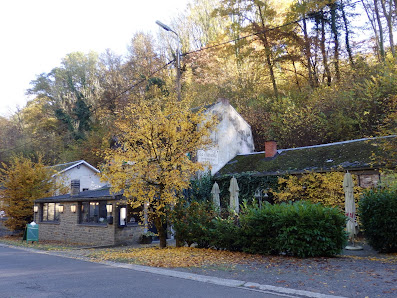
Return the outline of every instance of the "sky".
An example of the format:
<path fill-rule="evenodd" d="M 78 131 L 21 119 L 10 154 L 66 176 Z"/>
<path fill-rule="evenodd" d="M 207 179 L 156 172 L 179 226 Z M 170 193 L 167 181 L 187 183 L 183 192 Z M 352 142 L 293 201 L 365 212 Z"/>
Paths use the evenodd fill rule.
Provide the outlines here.
<path fill-rule="evenodd" d="M 22 0 L 14 1 L 10 0 L 0 2 L 0 116 L 9 116 L 18 109 L 16 108 L 25 106 L 28 98 L 25 94 L 26 90 L 30 87 L 29 83 L 42 73 L 48 73 L 55 67 L 60 66 L 62 60 L 68 53 L 79 51 L 87 53 L 91 50 L 101 54 L 108 48 L 117 54 L 122 55 L 127 52 L 127 46 L 134 34 L 141 31 L 150 32 L 155 36 L 161 28 L 154 21 L 159 20 L 166 24 L 179 13 L 184 12 L 190 0 Z"/>

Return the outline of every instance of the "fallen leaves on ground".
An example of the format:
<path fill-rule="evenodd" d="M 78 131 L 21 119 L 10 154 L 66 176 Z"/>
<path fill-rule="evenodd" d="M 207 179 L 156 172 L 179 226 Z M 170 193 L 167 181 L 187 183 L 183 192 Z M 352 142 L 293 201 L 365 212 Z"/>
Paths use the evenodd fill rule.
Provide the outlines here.
<path fill-rule="evenodd" d="M 56 241 L 45 240 L 35 241 L 30 241 L 22 240 L 22 236 L 3 236 L 5 237 L 0 237 L 0 243 L 21 247 L 32 248 L 41 250 L 52 251 L 60 251 L 69 249 L 74 248 L 78 245 L 77 244 L 73 243 L 68 244 L 64 242 Z"/>
<path fill-rule="evenodd" d="M 379 262 L 392 264 L 397 263 L 397 254 L 393 253 L 394 254 L 385 255 L 379 256 L 381 257 L 373 256 L 351 256 L 353 255 L 348 256 L 344 256 L 344 258 L 350 258 L 356 260 L 362 260 L 375 261 Z"/>
<path fill-rule="evenodd" d="M 161 249 L 157 247 L 153 247 L 149 248 L 140 248 L 121 250 L 118 251 L 110 249 L 92 253 L 90 256 L 100 260 L 119 261 L 144 265 L 158 267 L 192 267 L 215 266 L 227 266 L 227 267 L 239 264 L 251 264 L 256 262 L 263 263 L 264 261 L 263 257 L 259 255 L 254 255 L 237 252 L 222 251 L 210 249 L 201 249 L 189 247 L 170 247 Z"/>

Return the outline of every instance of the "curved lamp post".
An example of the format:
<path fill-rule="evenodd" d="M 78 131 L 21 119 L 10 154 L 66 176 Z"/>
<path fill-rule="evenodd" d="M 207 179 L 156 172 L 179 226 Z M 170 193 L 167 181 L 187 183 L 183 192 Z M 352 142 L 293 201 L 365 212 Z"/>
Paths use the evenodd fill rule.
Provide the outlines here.
<path fill-rule="evenodd" d="M 182 100 L 181 99 L 181 85 L 180 78 L 181 80 L 180 65 L 180 38 L 178 34 L 168 26 L 157 20 L 156 23 L 158 25 L 165 30 L 174 33 L 177 37 L 178 41 L 176 57 L 177 71 L 177 91 L 178 101 Z"/>

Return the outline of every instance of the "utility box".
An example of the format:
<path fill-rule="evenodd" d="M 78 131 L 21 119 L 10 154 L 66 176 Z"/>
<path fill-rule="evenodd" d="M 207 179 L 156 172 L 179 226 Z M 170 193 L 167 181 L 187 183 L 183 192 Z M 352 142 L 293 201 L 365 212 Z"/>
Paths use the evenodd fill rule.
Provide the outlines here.
<path fill-rule="evenodd" d="M 33 222 L 31 224 L 27 224 L 25 230 L 23 238 L 23 240 L 26 240 L 27 242 L 32 241 L 38 241 L 39 229 L 39 225 Z"/>

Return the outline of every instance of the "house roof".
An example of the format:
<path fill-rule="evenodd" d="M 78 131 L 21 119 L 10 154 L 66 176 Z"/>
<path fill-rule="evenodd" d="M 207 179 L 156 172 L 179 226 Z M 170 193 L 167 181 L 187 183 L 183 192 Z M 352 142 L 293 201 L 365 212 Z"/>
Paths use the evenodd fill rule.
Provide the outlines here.
<path fill-rule="evenodd" d="M 115 200 L 119 199 L 122 193 L 114 194 L 110 193 L 110 187 L 106 186 L 98 189 L 83 191 L 75 195 L 68 194 L 50 197 L 42 198 L 35 200 L 35 203 L 58 202 L 70 202 L 83 201 L 87 201 L 91 199 L 94 199 L 98 201 L 103 200 Z"/>
<path fill-rule="evenodd" d="M 388 154 L 379 147 L 380 143 L 388 138 L 394 138 L 397 136 L 386 136 L 388 137 L 366 138 L 353 140 L 327 144 L 303 147 L 277 150 L 276 156 L 269 158 L 265 158 L 265 152 L 259 152 L 243 155 L 239 155 L 232 159 L 221 169 L 214 175 L 215 179 L 227 176 L 231 176 L 245 173 L 253 175 L 263 176 L 293 174 L 298 174 L 312 171 L 317 172 L 322 172 L 346 170 L 365 170 L 377 168 L 382 166 L 379 162 L 373 160 L 372 156 L 384 156 Z"/>
<path fill-rule="evenodd" d="M 57 173 L 58 174 L 65 172 L 75 167 L 82 165 L 82 164 L 93 170 L 94 172 L 99 173 L 100 171 L 96 168 L 91 165 L 85 161 L 83 160 L 80 160 L 76 161 L 66 163 L 60 164 L 59 164 L 52 166 L 51 166 Z"/>

